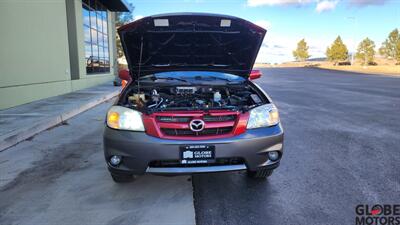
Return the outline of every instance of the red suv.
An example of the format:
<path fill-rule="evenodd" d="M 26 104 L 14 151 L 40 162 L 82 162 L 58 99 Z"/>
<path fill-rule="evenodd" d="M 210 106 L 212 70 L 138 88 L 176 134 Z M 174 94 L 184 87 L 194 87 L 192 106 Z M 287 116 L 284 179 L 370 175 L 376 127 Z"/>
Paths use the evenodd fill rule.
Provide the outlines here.
<path fill-rule="evenodd" d="M 133 176 L 145 173 L 164 174 L 168 175 L 246 170 L 250 177 L 263 178 L 269 176 L 278 165 L 282 156 L 283 142 L 283 132 L 279 119 L 278 110 L 265 92 L 250 80 L 260 77 L 260 72 L 251 70 L 263 40 L 266 30 L 242 19 L 230 16 L 212 14 L 186 13 L 184 14 L 166 14 L 147 17 L 123 26 L 118 30 L 129 66 L 130 81 L 121 93 L 118 100 L 108 111 L 104 136 L 104 153 L 109 170 L 115 182 L 123 182 L 131 180 Z"/>

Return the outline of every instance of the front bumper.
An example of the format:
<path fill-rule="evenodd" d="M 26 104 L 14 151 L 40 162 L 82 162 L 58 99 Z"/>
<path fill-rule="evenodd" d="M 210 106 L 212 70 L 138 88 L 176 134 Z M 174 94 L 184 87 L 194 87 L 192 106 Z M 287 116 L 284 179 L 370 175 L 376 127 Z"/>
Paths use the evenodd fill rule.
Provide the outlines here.
<path fill-rule="evenodd" d="M 228 138 L 193 141 L 162 139 L 150 136 L 142 132 L 137 132 L 116 130 L 106 127 L 104 133 L 104 149 L 105 157 L 109 170 L 114 173 L 135 174 L 139 175 L 146 172 L 160 174 L 187 174 L 207 172 L 218 172 L 240 170 L 248 169 L 254 171 L 260 168 L 267 167 L 273 169 L 278 166 L 282 156 L 283 146 L 283 131 L 280 124 L 275 126 L 266 128 L 251 129 L 240 135 Z M 198 144 L 215 145 L 215 159 L 236 158 L 240 158 L 244 159 L 244 164 L 206 166 L 174 167 L 154 167 L 150 166 L 151 162 L 167 160 L 179 160 L 180 154 L 179 146 L 184 145 L 196 145 Z M 110 157 L 114 155 L 118 155 L 122 156 L 122 163 L 116 167 L 112 166 L 109 162 Z M 278 160 L 272 161 L 268 159 L 267 154 L 270 151 L 280 151 L 280 156 Z"/>

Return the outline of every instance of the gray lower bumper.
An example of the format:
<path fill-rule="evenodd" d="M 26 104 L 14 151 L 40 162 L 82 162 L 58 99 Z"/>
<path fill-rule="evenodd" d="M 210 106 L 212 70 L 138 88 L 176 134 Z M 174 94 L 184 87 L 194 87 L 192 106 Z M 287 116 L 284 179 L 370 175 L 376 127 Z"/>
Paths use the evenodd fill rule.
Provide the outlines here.
<path fill-rule="evenodd" d="M 117 167 L 113 167 L 108 163 L 109 170 L 115 173 L 119 173 L 142 174 L 146 172 L 151 173 L 174 174 L 182 174 L 208 172 L 217 172 L 239 170 L 247 169 L 252 170 L 262 167 L 272 167 L 279 165 L 279 160 L 274 162 L 270 161 L 267 156 L 268 151 L 283 151 L 283 131 L 280 125 L 272 127 L 248 130 L 243 134 L 234 137 L 222 139 L 215 139 L 196 141 L 172 140 L 162 139 L 150 136 L 142 132 L 123 131 L 111 129 L 106 127 L 104 133 L 104 150 L 106 161 L 113 155 L 119 155 L 123 157 L 122 164 Z M 244 159 L 245 164 L 233 165 L 194 167 L 149 167 L 150 162 L 158 160 L 179 160 L 180 155 L 179 146 L 184 145 L 195 145 L 197 144 L 206 144 L 215 146 L 215 157 L 220 158 L 239 157 Z"/>
<path fill-rule="evenodd" d="M 146 171 L 146 172 L 150 173 L 161 174 L 183 174 L 200 173 L 221 172 L 243 170 L 247 169 L 245 164 L 241 164 L 239 165 L 233 165 L 215 166 L 195 167 L 148 167 Z"/>

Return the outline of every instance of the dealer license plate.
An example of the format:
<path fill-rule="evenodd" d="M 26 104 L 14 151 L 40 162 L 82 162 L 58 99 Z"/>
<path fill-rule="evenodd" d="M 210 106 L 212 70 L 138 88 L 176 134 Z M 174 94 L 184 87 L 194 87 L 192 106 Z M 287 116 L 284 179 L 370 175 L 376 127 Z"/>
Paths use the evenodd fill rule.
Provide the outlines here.
<path fill-rule="evenodd" d="M 207 145 L 187 145 L 185 146 L 180 146 L 180 158 L 181 164 L 198 164 L 211 163 L 215 162 L 215 146 Z"/>

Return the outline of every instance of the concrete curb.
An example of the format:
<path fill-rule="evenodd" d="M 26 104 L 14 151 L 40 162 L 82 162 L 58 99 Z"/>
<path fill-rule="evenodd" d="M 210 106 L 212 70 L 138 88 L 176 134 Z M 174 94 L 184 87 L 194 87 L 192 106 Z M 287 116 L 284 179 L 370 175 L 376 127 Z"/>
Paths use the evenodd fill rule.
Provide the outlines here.
<path fill-rule="evenodd" d="M 6 149 L 15 145 L 41 132 L 57 125 L 71 118 L 72 117 L 108 100 L 118 95 L 120 91 L 119 90 L 111 92 L 105 95 L 99 96 L 100 97 L 93 100 L 68 111 L 65 111 L 58 115 L 50 116 L 45 119 L 38 122 L 25 127 L 22 129 L 18 129 L 4 135 L 0 136 L 0 152 L 6 150 Z"/>

